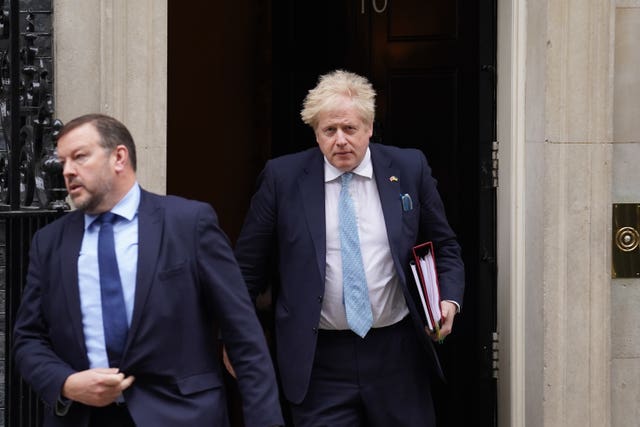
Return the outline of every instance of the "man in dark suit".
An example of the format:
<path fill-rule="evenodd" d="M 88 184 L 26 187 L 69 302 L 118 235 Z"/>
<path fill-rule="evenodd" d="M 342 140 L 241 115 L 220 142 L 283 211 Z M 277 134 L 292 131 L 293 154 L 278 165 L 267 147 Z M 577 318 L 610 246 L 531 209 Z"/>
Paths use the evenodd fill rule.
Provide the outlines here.
<path fill-rule="evenodd" d="M 416 306 L 413 279 L 409 269 L 412 247 L 425 241 L 433 241 L 441 289 L 443 316 L 439 340 L 451 333 L 454 317 L 463 301 L 464 274 L 459 245 L 445 217 L 443 205 L 424 155 L 419 151 L 369 143 L 374 117 L 375 92 L 367 80 L 352 73 L 336 71 L 323 76 L 305 98 L 302 119 L 314 129 L 318 147 L 268 161 L 262 174 L 236 247 L 236 256 L 253 299 L 268 287 L 272 260 L 277 266 L 278 283 L 274 285 L 275 337 L 279 375 L 296 426 L 435 426 L 430 384 L 431 374 L 442 375 L 434 347 Z"/>
<path fill-rule="evenodd" d="M 246 426 L 270 426 L 282 424 L 275 377 L 263 334 L 228 240 L 217 224 L 216 214 L 209 205 L 176 197 L 156 195 L 140 189 L 136 179 L 135 143 L 125 126 L 111 117 L 96 114 L 83 116 L 69 122 L 60 133 L 57 150 L 68 192 L 77 209 L 38 231 L 32 241 L 27 281 L 14 332 L 14 359 L 23 378 L 33 387 L 46 404 L 44 426 L 225 426 L 229 424 L 218 352 L 218 328 L 237 372 Z"/>

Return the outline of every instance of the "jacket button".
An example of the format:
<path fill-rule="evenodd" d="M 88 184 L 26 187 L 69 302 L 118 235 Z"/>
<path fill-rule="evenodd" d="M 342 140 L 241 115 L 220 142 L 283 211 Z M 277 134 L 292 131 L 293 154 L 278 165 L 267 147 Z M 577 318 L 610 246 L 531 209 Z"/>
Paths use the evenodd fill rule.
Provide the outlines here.
<path fill-rule="evenodd" d="M 321 294 L 319 297 L 318 295 L 318 302 L 321 303 L 322 303 L 323 297 Z"/>
<path fill-rule="evenodd" d="M 315 334 L 319 333 L 318 332 L 318 328 L 316 327 L 315 327 L 313 328 L 312 329 Z"/>

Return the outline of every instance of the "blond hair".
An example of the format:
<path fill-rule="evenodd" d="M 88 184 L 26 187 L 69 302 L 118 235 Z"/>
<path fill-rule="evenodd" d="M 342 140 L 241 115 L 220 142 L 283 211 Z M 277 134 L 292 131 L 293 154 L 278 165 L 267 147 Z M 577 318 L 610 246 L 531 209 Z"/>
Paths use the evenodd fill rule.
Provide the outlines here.
<path fill-rule="evenodd" d="M 365 124 L 372 126 L 375 114 L 375 97 L 376 93 L 371 84 L 367 79 L 354 73 L 349 72 L 342 70 L 337 70 L 320 76 L 317 85 L 309 91 L 303 103 L 301 114 L 302 121 L 315 129 L 318 122 L 318 116 L 320 112 L 332 110 L 345 97 L 349 98 Z"/>

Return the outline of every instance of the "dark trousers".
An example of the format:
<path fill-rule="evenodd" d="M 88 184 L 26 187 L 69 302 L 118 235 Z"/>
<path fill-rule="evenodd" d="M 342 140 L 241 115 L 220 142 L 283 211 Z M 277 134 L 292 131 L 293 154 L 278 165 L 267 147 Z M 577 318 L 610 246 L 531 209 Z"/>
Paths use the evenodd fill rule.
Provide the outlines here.
<path fill-rule="evenodd" d="M 97 408 L 92 408 L 89 426 L 92 427 L 135 427 L 135 424 L 125 404 L 115 404 L 115 403 L 105 407 Z"/>
<path fill-rule="evenodd" d="M 371 329 L 364 339 L 349 331 L 320 331 L 309 389 L 305 399 L 298 405 L 290 404 L 295 427 L 355 427 L 359 426 L 384 427 L 435 427 L 435 419 L 427 366 L 428 360 L 417 338 L 415 330 L 408 317 L 402 321 L 388 327 Z"/>

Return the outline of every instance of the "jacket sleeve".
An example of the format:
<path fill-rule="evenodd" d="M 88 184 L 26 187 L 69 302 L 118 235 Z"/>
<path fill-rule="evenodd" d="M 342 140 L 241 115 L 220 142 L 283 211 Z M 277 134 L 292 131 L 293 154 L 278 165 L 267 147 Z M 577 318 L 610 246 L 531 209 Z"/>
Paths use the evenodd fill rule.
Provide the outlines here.
<path fill-rule="evenodd" d="M 464 267 L 461 256 L 461 249 L 454 232 L 450 226 L 446 217 L 444 205 L 438 192 L 436 180 L 432 177 L 431 170 L 422 151 L 416 150 L 419 154 L 420 162 L 420 196 L 421 200 L 420 213 L 420 234 L 426 240 L 433 241 L 441 295 L 441 299 L 455 301 L 462 307 L 465 282 Z"/>
<path fill-rule="evenodd" d="M 24 379 L 49 407 L 55 407 L 67 377 L 75 372 L 73 368 L 58 357 L 52 347 L 49 335 L 49 326 L 43 314 L 43 289 L 51 276 L 46 270 L 46 261 L 50 255 L 40 250 L 42 235 L 39 231 L 34 237 L 30 248 L 28 272 L 26 285 L 23 292 L 22 299 L 17 315 L 14 330 L 13 354 L 16 366 Z"/>
<path fill-rule="evenodd" d="M 253 301 L 255 301 L 258 295 L 268 287 L 268 279 L 271 273 L 270 266 L 274 265 L 276 240 L 277 199 L 275 185 L 276 185 L 271 161 L 269 161 L 258 178 L 258 188 L 251 201 L 250 207 L 236 244 L 235 253 L 237 259 Z"/>
<path fill-rule="evenodd" d="M 214 211 L 207 204 L 199 211 L 196 234 L 199 281 L 219 321 L 221 334 L 229 357 L 236 372 L 244 410 L 244 419 L 247 426 L 266 426 L 283 424 L 280 410 L 278 390 L 273 366 L 262 330 L 241 274 L 227 238 L 219 227 Z"/>

